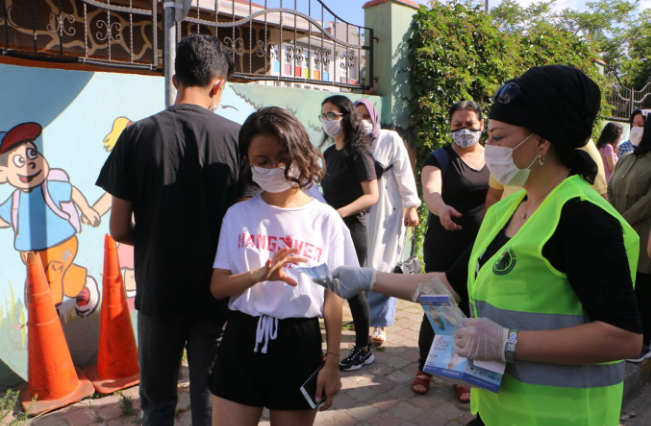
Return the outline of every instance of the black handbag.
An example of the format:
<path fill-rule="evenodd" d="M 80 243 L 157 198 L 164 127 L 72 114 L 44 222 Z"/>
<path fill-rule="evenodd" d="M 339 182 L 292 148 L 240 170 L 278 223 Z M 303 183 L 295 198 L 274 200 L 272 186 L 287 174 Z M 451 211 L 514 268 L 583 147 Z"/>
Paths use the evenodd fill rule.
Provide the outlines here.
<path fill-rule="evenodd" d="M 415 228 L 412 232 L 411 243 L 410 257 L 403 261 L 398 263 L 394 268 L 393 273 L 405 274 L 409 275 L 416 274 L 420 274 L 422 271 L 422 267 L 419 260 L 415 255 Z"/>

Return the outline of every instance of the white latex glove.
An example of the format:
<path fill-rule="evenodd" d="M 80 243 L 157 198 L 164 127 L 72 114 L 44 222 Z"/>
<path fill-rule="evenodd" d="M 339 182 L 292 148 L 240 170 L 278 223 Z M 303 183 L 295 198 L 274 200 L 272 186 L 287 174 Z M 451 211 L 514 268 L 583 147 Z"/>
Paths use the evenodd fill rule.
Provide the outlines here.
<path fill-rule="evenodd" d="M 371 291 L 376 279 L 376 270 L 369 268 L 341 266 L 334 269 L 332 274 L 332 278 L 321 279 L 317 278 L 312 279 L 314 282 L 328 289 L 344 299 L 348 299 L 364 291 Z"/>
<path fill-rule="evenodd" d="M 481 360 L 485 361 L 498 360 L 505 362 L 505 352 L 508 335 L 509 330 L 486 318 L 462 319 L 462 327 L 457 329 L 454 336 L 455 339 L 454 350 L 460 356 L 475 360 Z"/>

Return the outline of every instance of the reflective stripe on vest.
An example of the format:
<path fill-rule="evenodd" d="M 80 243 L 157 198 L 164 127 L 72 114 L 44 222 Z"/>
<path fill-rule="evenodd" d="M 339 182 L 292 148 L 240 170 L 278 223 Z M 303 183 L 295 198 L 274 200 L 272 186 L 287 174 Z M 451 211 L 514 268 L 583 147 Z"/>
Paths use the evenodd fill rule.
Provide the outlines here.
<path fill-rule="evenodd" d="M 582 365 L 576 366 L 549 364 L 532 362 L 519 361 L 515 363 L 507 365 L 507 372 L 516 379 L 525 383 L 552 386 L 578 388 L 583 388 L 607 386 L 618 384 L 624 380 L 624 362 L 590 365 Z M 520 330 L 550 330 L 573 327 L 590 322 L 588 317 L 583 315 L 572 315 L 544 314 L 503 310 L 483 301 L 474 301 L 478 317 L 486 317 L 505 327 Z"/>

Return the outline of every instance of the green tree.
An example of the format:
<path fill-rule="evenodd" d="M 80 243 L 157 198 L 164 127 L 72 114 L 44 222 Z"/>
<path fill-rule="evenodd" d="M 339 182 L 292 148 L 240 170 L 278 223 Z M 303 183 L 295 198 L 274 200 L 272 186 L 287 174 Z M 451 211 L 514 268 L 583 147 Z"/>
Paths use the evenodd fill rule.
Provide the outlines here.
<path fill-rule="evenodd" d="M 417 157 L 419 170 L 431 151 L 451 141 L 449 134 L 448 108 L 454 103 L 466 99 L 474 100 L 487 110 L 494 94 L 502 83 L 523 73 L 532 66 L 555 64 L 573 65 L 587 73 L 594 79 L 600 79 L 599 70 L 593 63 L 599 56 L 581 36 L 550 20 L 553 2 L 535 4 L 523 10 L 511 0 L 507 0 L 503 8 L 498 10 L 499 18 L 492 19 L 484 11 L 482 6 L 453 2 L 446 4 L 432 3 L 430 10 L 423 5 L 414 17 L 412 38 L 409 43 L 411 67 L 410 78 L 413 96 L 410 100 L 411 122 L 414 130 L 413 141 L 417 149 Z M 528 17 L 527 27 L 523 26 L 516 20 L 523 16 Z M 419 241 L 422 241 L 425 219 L 419 233 Z"/>

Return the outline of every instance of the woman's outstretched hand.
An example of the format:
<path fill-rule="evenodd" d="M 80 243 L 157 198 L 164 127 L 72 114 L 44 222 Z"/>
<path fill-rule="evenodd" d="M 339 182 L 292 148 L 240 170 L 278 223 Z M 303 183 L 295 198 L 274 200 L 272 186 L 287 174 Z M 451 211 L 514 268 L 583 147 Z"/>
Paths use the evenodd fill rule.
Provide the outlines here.
<path fill-rule="evenodd" d="M 358 267 L 340 266 L 335 269 L 332 274 L 332 278 L 328 277 L 325 279 L 314 278 L 313 281 L 331 291 L 344 299 L 348 299 L 364 291 L 371 291 L 376 279 L 376 273 L 375 269 Z"/>
<path fill-rule="evenodd" d="M 283 269 L 287 264 L 308 262 L 308 259 L 299 256 L 295 256 L 300 250 L 297 248 L 286 247 L 275 252 L 272 258 L 268 259 L 264 264 L 266 265 L 255 270 L 254 275 L 256 282 L 269 281 L 282 281 L 291 286 L 297 286 L 297 282 L 292 278 L 285 274 Z"/>

